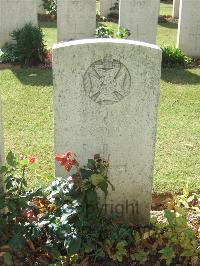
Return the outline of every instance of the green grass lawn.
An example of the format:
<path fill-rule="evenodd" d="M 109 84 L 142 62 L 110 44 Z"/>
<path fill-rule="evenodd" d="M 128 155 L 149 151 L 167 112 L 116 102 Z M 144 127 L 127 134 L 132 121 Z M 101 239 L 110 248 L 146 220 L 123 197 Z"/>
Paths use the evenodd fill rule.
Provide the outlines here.
<path fill-rule="evenodd" d="M 200 181 L 199 170 L 200 161 L 198 155 L 200 146 L 199 139 L 200 126 L 199 121 L 200 108 L 199 104 L 200 98 L 200 69 L 193 69 L 191 70 L 167 70 L 163 71 L 161 82 L 161 93 L 159 109 L 158 130 L 154 180 L 154 190 L 158 192 L 171 191 L 177 191 L 182 189 L 188 180 L 191 189 L 196 189 L 200 188 Z M 6 153 L 11 149 L 20 154 L 35 154 L 42 163 L 42 167 L 51 176 L 53 176 L 54 168 L 53 135 L 53 118 L 52 95 L 53 90 L 52 83 L 52 75 L 50 70 L 28 69 L 19 69 L 14 71 L 6 70 L 2 70 L 0 84 L 3 102 L 5 142 Z M 53 177 L 43 177 L 42 180 L 29 179 L 31 186 L 40 185 L 46 185 Z"/>
<path fill-rule="evenodd" d="M 176 46 L 177 38 L 177 34 L 178 24 L 174 22 L 169 22 L 171 23 L 162 23 L 158 25 L 157 30 L 157 45 L 162 46 Z"/>
<path fill-rule="evenodd" d="M 53 150 L 53 128 L 52 91 L 53 91 L 52 84 L 52 73 L 50 70 L 30 69 L 18 69 L 20 70 L 13 71 L 9 70 L 1 71 L 0 85 L 3 102 L 4 125 L 5 143 L 6 154 L 10 150 L 12 150 L 19 154 L 25 154 L 27 155 L 32 154 L 37 156 L 38 160 L 42 162 L 42 168 L 50 174 L 52 175 L 54 170 L 53 159 L 54 155 Z M 43 184 L 44 186 L 47 181 L 45 177 L 41 180 L 29 180 L 32 186 Z"/>
<path fill-rule="evenodd" d="M 40 24 L 39 24 L 43 31 L 45 39 L 45 42 L 49 50 L 50 49 L 51 49 L 54 43 L 55 44 L 57 41 L 57 27 L 56 22 L 40 22 Z"/>
<path fill-rule="evenodd" d="M 160 15 L 172 15 L 172 11 L 173 7 L 172 3 L 160 3 Z"/>

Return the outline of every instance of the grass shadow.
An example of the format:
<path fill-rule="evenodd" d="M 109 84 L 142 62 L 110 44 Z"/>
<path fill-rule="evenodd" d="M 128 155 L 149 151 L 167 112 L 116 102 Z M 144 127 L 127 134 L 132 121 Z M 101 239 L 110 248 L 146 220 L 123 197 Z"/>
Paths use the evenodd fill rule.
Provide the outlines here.
<path fill-rule="evenodd" d="M 14 74 L 21 83 L 25 85 L 36 86 L 52 86 L 53 84 L 52 70 L 47 69 L 31 68 L 22 68 L 18 69 L 12 69 L 13 74 Z"/>
<path fill-rule="evenodd" d="M 158 22 L 159 26 L 164 27 L 170 29 L 178 29 L 178 24 L 175 22 L 165 22 L 163 23 L 159 23 Z"/>
<path fill-rule="evenodd" d="M 57 28 L 57 22 L 55 21 L 40 21 L 39 24 L 40 27 L 43 28 Z"/>
<path fill-rule="evenodd" d="M 171 0 L 165 1 L 167 0 L 162 0 L 159 2 L 167 5 L 169 4 L 170 5 L 172 5 L 172 4 Z"/>
<path fill-rule="evenodd" d="M 190 69 L 162 69 L 162 73 L 161 78 L 162 80 L 168 82 L 168 83 L 177 84 L 183 84 L 181 85 L 189 84 L 193 85 L 198 84 L 200 84 L 200 75 L 198 75 L 188 70 Z"/>

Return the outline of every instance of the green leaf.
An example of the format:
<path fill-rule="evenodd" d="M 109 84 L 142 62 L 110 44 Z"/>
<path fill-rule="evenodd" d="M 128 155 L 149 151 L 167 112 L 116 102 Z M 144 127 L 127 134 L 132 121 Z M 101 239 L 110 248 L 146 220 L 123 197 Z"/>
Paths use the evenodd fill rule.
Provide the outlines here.
<path fill-rule="evenodd" d="M 79 238 L 75 238 L 71 239 L 70 243 L 69 241 L 68 250 L 68 254 L 71 255 L 77 254 L 80 250 L 81 246 L 81 238 L 77 237 Z"/>
<path fill-rule="evenodd" d="M 6 158 L 7 163 L 11 166 L 14 167 L 16 166 L 16 158 L 15 154 L 11 151 L 10 150 Z"/>
<path fill-rule="evenodd" d="M 33 171 L 37 170 L 38 168 L 39 170 L 39 163 L 34 163 L 30 165 L 29 164 L 29 169 Z"/>
<path fill-rule="evenodd" d="M 108 185 L 106 181 L 104 181 L 102 182 L 97 186 L 105 193 L 106 196 L 108 193 Z"/>
<path fill-rule="evenodd" d="M 171 227 L 172 225 L 173 227 L 174 223 L 176 217 L 175 213 L 172 212 L 166 209 L 164 211 L 164 215 L 168 222 Z"/>
<path fill-rule="evenodd" d="M 90 175 L 91 177 L 92 172 L 93 171 L 81 168 L 80 170 L 82 178 L 85 179 L 89 179 Z"/>
<path fill-rule="evenodd" d="M 91 175 L 91 181 L 94 186 L 97 186 L 104 181 L 104 177 L 100 174 L 95 174 Z"/>
<path fill-rule="evenodd" d="M 144 251 L 145 250 L 140 249 L 142 250 L 137 250 L 139 251 L 131 255 L 131 259 L 134 261 L 135 260 L 139 262 L 145 262 L 147 260 L 148 256 L 149 253 Z"/>
<path fill-rule="evenodd" d="M 123 240 L 119 242 L 118 242 L 116 246 L 116 249 L 121 250 L 123 250 L 127 245 L 127 241 Z"/>
<path fill-rule="evenodd" d="M 7 172 L 8 168 L 6 166 L 2 166 L 0 169 L 0 174 L 2 174 L 6 172 Z"/>
<path fill-rule="evenodd" d="M 95 165 L 95 161 L 92 159 L 88 159 L 88 163 L 87 166 L 89 169 L 93 169 Z"/>
<path fill-rule="evenodd" d="M 4 259 L 4 264 L 5 266 L 9 266 L 14 265 L 13 262 L 11 253 L 7 252 L 6 252 L 3 257 Z"/>
<path fill-rule="evenodd" d="M 86 193 L 86 198 L 88 203 L 91 204 L 96 204 L 97 200 L 97 195 L 96 191 L 92 190 L 88 190 Z"/>
<path fill-rule="evenodd" d="M 184 234 L 185 238 L 190 241 L 194 240 L 195 239 L 195 235 L 194 231 L 190 228 L 186 228 L 188 229 L 185 229 Z"/>
<path fill-rule="evenodd" d="M 9 243 L 11 247 L 11 249 L 15 251 L 21 248 L 22 248 L 25 243 L 25 240 L 23 236 L 19 233 L 20 234 L 15 234 L 12 239 L 11 239 Z M 13 213 L 15 215 L 13 215 L 15 218 L 16 214 Z"/>
<path fill-rule="evenodd" d="M 172 248 L 173 247 L 169 247 L 167 246 L 158 252 L 161 254 L 162 254 L 162 256 L 166 261 L 166 265 L 170 265 L 172 261 L 174 256 L 174 252 Z"/>
<path fill-rule="evenodd" d="M 8 190 L 12 188 L 13 187 L 13 183 L 11 179 L 7 181 L 6 186 L 7 191 Z"/>
<path fill-rule="evenodd" d="M 20 160 L 20 165 L 25 166 L 27 166 L 29 163 L 28 159 L 22 159 L 24 160 Z"/>
<path fill-rule="evenodd" d="M 135 231 L 133 235 L 134 237 L 134 239 L 136 243 L 136 245 L 139 244 L 140 240 L 141 242 L 141 237 L 139 233 L 140 232 Z"/>

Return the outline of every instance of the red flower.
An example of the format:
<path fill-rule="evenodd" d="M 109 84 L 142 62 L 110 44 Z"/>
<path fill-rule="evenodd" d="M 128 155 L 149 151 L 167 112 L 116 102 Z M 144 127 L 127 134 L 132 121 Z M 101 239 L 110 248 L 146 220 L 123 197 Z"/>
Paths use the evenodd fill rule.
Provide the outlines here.
<path fill-rule="evenodd" d="M 64 166 L 64 167 L 66 171 L 70 171 L 73 165 L 77 165 L 77 160 L 76 162 L 75 155 L 76 157 L 75 153 L 69 151 L 69 152 L 64 153 L 66 154 L 58 154 L 55 156 L 55 160 L 59 162 L 60 164 L 60 165 Z"/>
<path fill-rule="evenodd" d="M 28 158 L 29 162 L 29 163 L 34 164 L 36 161 L 37 160 L 35 156 L 30 155 Z"/>

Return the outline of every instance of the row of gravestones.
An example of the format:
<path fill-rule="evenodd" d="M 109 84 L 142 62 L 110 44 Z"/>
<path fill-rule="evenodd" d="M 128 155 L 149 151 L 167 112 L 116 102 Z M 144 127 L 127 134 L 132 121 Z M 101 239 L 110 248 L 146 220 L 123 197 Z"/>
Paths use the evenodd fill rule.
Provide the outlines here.
<path fill-rule="evenodd" d="M 54 45 L 53 50 L 54 103 L 55 153 L 64 153 L 66 149 L 73 150 L 77 153 L 80 163 L 83 164 L 97 152 L 110 160 L 109 178 L 116 191 L 110 191 L 106 201 L 102 199 L 102 207 L 107 215 L 112 214 L 126 218 L 136 223 L 147 223 L 149 219 L 151 202 L 152 182 L 156 135 L 157 106 L 158 106 L 161 63 L 161 51 L 159 47 L 151 44 L 128 40 L 98 39 L 80 40 L 59 43 Z M 65 174 L 60 166 L 56 164 L 56 176 L 61 176 Z M 0 137 L 0 161 L 3 161 L 3 141 Z M 85 11 L 83 5 L 81 9 L 75 9 L 80 13 Z M 72 13 L 71 19 L 78 15 Z M 73 2 L 81 4 L 82 0 Z M 67 2 L 69 8 L 72 1 Z M 64 1 L 58 0 L 63 3 L 64 9 Z"/>
<path fill-rule="evenodd" d="M 93 38 L 95 34 L 96 24 L 96 0 L 90 0 L 82 1 L 80 0 L 57 0 L 58 10 L 58 16 L 57 20 L 58 28 L 58 41 L 62 41 L 74 39 Z M 119 25 L 130 30 L 131 36 L 128 38 L 155 44 L 156 40 L 157 20 L 159 10 L 159 0 L 120 0 L 120 4 Z M 174 16 L 177 16 L 177 9 L 179 9 L 179 14 L 180 16 L 178 30 L 177 46 L 188 55 L 196 57 L 200 55 L 200 0 L 174 0 Z M 33 25 L 37 25 L 37 15 L 38 11 L 37 7 L 41 5 L 41 0 L 0 0 L 0 47 L 11 38 L 9 35 L 16 27 L 21 27 L 28 22 L 32 22 Z M 115 0 L 101 0 L 102 13 L 115 3 Z"/>

